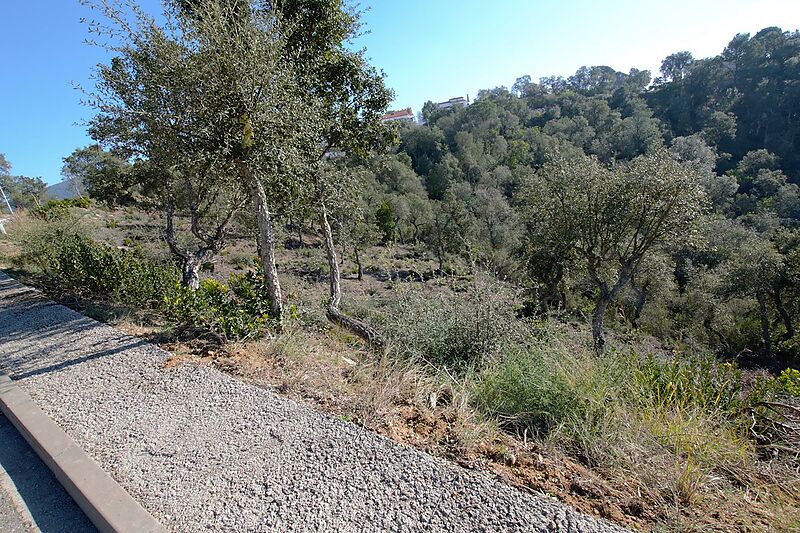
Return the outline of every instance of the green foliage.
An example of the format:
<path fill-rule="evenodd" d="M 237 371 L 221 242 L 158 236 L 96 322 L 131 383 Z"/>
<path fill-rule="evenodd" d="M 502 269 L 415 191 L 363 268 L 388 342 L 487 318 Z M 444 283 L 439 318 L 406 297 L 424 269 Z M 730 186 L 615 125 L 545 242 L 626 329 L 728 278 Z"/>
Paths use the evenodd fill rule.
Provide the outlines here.
<path fill-rule="evenodd" d="M 606 428 L 613 411 L 614 380 L 610 378 L 615 369 L 603 361 L 593 361 L 590 355 L 570 356 L 562 352 L 554 339 L 551 344 L 537 343 L 527 349 L 510 348 L 478 374 L 474 393 L 479 409 L 522 434 L 528 433 L 543 439 L 559 434 L 566 446 L 580 455 L 589 456 L 597 440 L 607 433 Z"/>
<path fill-rule="evenodd" d="M 266 298 L 263 279 L 254 273 L 232 275 L 227 286 L 210 279 L 203 280 L 198 291 L 192 291 L 180 283 L 177 270 L 172 266 L 156 259 L 135 247 L 131 250 L 119 249 L 93 240 L 73 218 L 48 218 L 36 222 L 24 231 L 13 236 L 21 248 L 17 262 L 24 266 L 33 266 L 53 284 L 62 290 L 88 298 L 107 298 L 117 303 L 136 308 L 145 308 L 164 312 L 170 320 L 186 327 L 209 332 L 224 340 L 236 340 L 255 337 L 264 333 L 269 324 L 269 302 Z"/>
<path fill-rule="evenodd" d="M 172 267 L 150 257 L 138 250 L 123 250 L 95 241 L 71 219 L 49 217 L 42 218 L 47 222 L 18 236 L 21 254 L 18 260 L 24 263 L 36 265 L 49 280 L 64 290 L 87 296 L 109 298 L 118 303 L 138 307 L 157 308 L 164 293 L 170 289 L 176 274 Z M 58 207 L 46 211 L 51 215 L 64 207 L 57 203 Z"/>
<path fill-rule="evenodd" d="M 683 358 L 679 356 L 661 361 L 649 355 L 644 361 L 633 366 L 631 374 L 635 395 L 635 400 L 644 403 L 643 408 L 689 410 L 701 410 L 709 413 L 720 412 L 733 417 L 742 408 L 742 375 L 734 363 L 719 363 L 713 358 L 708 356 Z"/>
<path fill-rule="evenodd" d="M 31 214 L 35 217 L 49 222 L 66 219 L 70 218 L 70 208 L 74 206 L 73 200 L 68 199 L 62 200 L 49 200 L 43 205 L 32 210 Z"/>
<path fill-rule="evenodd" d="M 430 294 L 423 291 L 401 288 L 397 296 L 397 301 L 380 320 L 384 334 L 401 354 L 411 359 L 440 368 L 460 371 L 483 364 L 505 344 L 523 342 L 527 337 L 526 324 L 517 320 L 514 314 L 515 306 L 515 294 L 498 282 L 479 280 L 452 296 L 445 293 Z"/>
<path fill-rule="evenodd" d="M 63 177 L 75 191 L 85 191 L 93 198 L 112 206 L 119 204 L 131 203 L 133 199 L 132 190 L 136 177 L 131 172 L 132 166 L 123 158 L 104 150 L 97 143 L 86 147 L 77 149 L 71 154 L 63 159 L 64 163 L 62 170 Z"/>
<path fill-rule="evenodd" d="M 375 216 L 377 225 L 382 234 L 382 242 L 385 244 L 393 241 L 394 238 L 396 225 L 393 213 L 393 209 L 391 204 L 388 200 L 384 200 L 379 206 Z"/>
<path fill-rule="evenodd" d="M 800 398 L 800 370 L 792 368 L 786 368 L 780 375 L 778 379 L 784 392 L 789 395 Z"/>
<path fill-rule="evenodd" d="M 232 275 L 228 285 L 209 279 L 202 280 L 198 289 L 193 291 L 176 281 L 164 298 L 165 309 L 182 326 L 206 330 L 224 340 L 239 340 L 261 336 L 269 325 L 269 301 L 264 299 L 263 281 L 255 273 Z"/>
<path fill-rule="evenodd" d="M 0 153 L 0 187 L 13 208 L 31 208 L 37 205 L 38 201 L 42 196 L 46 187 L 45 183 L 40 177 L 32 178 L 24 176 L 17 176 L 11 175 L 11 165 L 5 157 L 5 155 Z M 0 194 L 0 213 L 6 212 L 8 207 L 4 198 Z"/>
<path fill-rule="evenodd" d="M 31 215 L 37 218 L 47 221 L 65 220 L 71 217 L 70 209 L 74 207 L 85 209 L 89 208 L 91 204 L 90 200 L 84 197 L 74 198 L 75 199 L 49 200 L 46 203 L 31 210 Z"/>
<path fill-rule="evenodd" d="M 91 206 L 91 202 L 89 198 L 85 197 L 78 197 L 80 198 L 75 198 L 73 199 L 73 203 L 74 207 L 82 208 L 83 209 L 87 209 Z"/>
<path fill-rule="evenodd" d="M 579 346 L 566 347 L 557 337 L 548 337 L 524 349 L 505 350 L 475 377 L 474 393 L 475 405 L 488 416 L 522 434 L 532 434 L 543 440 L 555 442 L 590 463 L 609 461 L 636 461 L 629 455 L 632 446 L 649 461 L 657 455 L 668 455 L 666 462 L 689 461 L 701 468 L 724 473 L 733 465 L 741 465 L 766 438 L 776 438 L 763 431 L 754 439 L 753 427 L 769 427 L 761 403 L 773 399 L 776 387 L 776 380 L 759 380 L 745 392 L 742 388 L 741 374 L 734 364 L 716 362 L 711 356 L 661 358 L 611 352 L 598 359 Z"/>

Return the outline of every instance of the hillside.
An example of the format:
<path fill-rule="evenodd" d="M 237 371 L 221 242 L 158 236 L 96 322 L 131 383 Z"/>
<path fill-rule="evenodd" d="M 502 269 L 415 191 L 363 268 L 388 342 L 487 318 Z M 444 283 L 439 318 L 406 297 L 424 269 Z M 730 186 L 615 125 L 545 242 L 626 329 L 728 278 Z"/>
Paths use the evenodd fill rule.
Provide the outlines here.
<path fill-rule="evenodd" d="M 174 355 L 167 366 L 209 365 L 445 459 L 489 473 L 522 491 L 539 491 L 623 526 L 646 530 L 727 531 L 793 530 L 800 526 L 800 417 L 800 144 L 800 33 L 767 28 L 752 36 L 740 34 L 717 56 L 700 60 L 683 51 L 664 58 L 659 76 L 635 69 L 623 74 L 605 66 L 583 67 L 570 77 L 519 78 L 513 86 L 483 90 L 469 105 L 424 104 L 421 124 L 382 120 L 394 96 L 385 76 L 347 43 L 360 32 L 359 14 L 334 1 L 312 11 L 295 2 L 268 4 L 195 0 L 171 4 L 160 19 L 102 2 L 98 9 L 107 21 L 90 23 L 98 35 L 120 35 L 114 60 L 98 67 L 89 134 L 96 144 L 76 149 L 64 162 L 64 174 L 86 185 L 86 196 L 36 205 L 31 183 L 12 192 L 25 205 L 11 221 L 0 259 L 11 274 L 61 302 L 164 347 Z"/>

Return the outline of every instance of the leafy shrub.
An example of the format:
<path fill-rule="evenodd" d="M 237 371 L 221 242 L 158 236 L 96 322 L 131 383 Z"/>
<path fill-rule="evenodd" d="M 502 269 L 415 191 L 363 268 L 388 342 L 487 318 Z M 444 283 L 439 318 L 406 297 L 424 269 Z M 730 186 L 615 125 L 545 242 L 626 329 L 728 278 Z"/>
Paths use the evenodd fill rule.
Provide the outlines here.
<path fill-rule="evenodd" d="M 76 207 L 80 208 L 87 209 L 90 207 L 91 203 L 90 199 L 87 197 L 78 197 L 80 198 L 76 198 L 72 199 L 73 206 Z"/>
<path fill-rule="evenodd" d="M 792 368 L 787 368 L 782 372 L 778 378 L 784 392 L 788 395 L 800 398 L 800 371 Z"/>
<path fill-rule="evenodd" d="M 231 262 L 236 270 L 245 270 L 250 267 L 258 263 L 258 258 L 250 254 L 243 252 L 238 252 L 233 254 L 231 258 Z"/>
<path fill-rule="evenodd" d="M 60 220 L 64 220 L 70 217 L 69 209 L 74 206 L 73 200 L 68 199 L 62 200 L 49 200 L 43 205 L 31 210 L 31 214 L 35 217 L 50 222 Z"/>
<path fill-rule="evenodd" d="M 18 238 L 21 251 L 19 261 L 35 265 L 53 283 L 65 290 L 89 296 L 107 297 L 118 303 L 134 306 L 154 308 L 159 306 L 163 294 L 171 288 L 176 276 L 175 268 L 148 256 L 140 250 L 121 250 L 106 244 L 95 241 L 72 219 L 54 219 L 42 225 L 35 225 Z"/>
<path fill-rule="evenodd" d="M 15 237 L 21 250 L 17 263 L 35 266 L 40 272 L 61 289 L 88 297 L 103 297 L 128 306 L 162 310 L 170 314 L 169 318 L 185 326 L 207 331 L 223 339 L 241 339 L 261 334 L 268 325 L 270 305 L 262 278 L 254 273 L 233 275 L 228 286 L 212 280 L 204 280 L 197 292 L 180 285 L 178 274 L 174 266 L 151 257 L 139 247 L 121 249 L 93 240 L 74 218 L 68 215 L 63 218 L 41 218 Z M 55 213 L 65 205 L 61 202 L 49 208 L 48 213 Z"/>
<path fill-rule="evenodd" d="M 225 340 L 239 340 L 261 335 L 269 324 L 269 301 L 264 296 L 263 280 L 255 273 L 232 275 L 228 286 L 211 279 L 204 279 L 196 291 L 192 291 L 176 281 L 172 289 L 164 298 L 165 308 L 177 322 L 185 326 L 203 329 Z"/>

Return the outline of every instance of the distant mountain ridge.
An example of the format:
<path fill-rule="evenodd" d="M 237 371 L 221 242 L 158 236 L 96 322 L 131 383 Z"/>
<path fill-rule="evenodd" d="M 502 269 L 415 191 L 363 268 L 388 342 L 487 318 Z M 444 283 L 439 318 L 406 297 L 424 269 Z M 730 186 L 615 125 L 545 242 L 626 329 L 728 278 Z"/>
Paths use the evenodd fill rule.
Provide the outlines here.
<path fill-rule="evenodd" d="M 65 199 L 69 199 L 78 196 L 75 188 L 71 180 L 65 180 L 58 183 L 50 185 L 45 189 L 44 193 L 45 199 L 54 199 L 58 200 Z"/>

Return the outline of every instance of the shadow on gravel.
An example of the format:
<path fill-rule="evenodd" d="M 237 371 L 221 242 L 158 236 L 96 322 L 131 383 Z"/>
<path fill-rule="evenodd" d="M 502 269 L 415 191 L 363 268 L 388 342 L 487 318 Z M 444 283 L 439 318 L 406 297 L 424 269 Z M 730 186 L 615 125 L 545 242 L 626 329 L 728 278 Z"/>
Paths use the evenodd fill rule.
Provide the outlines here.
<path fill-rule="evenodd" d="M 14 281 L 0 273 L 0 369 L 5 369 L 13 379 L 23 379 L 32 376 L 54 372 L 92 360 L 112 355 L 148 344 L 146 340 L 134 338 L 121 334 L 115 337 L 104 336 L 103 350 L 87 350 L 87 345 L 82 340 L 87 338 L 92 330 L 105 327 L 101 324 L 76 312 L 64 308 L 48 300 L 36 291 L 20 286 Z M 58 346 L 57 350 L 40 348 L 49 344 Z M 29 340 L 37 341 L 25 343 Z"/>
<path fill-rule="evenodd" d="M 0 413 L 0 491 L 16 489 L 17 498 L 22 500 L 41 533 L 96 533 L 96 529 L 58 482 L 50 471 L 8 420 Z M 13 485 L 13 489 L 9 488 L 8 478 Z"/>
<path fill-rule="evenodd" d="M 127 344 L 121 345 L 112 349 L 108 349 L 93 353 L 89 355 L 72 359 L 44 367 L 24 372 L 15 373 L 11 373 L 10 377 L 15 380 L 24 379 L 33 376 L 53 372 L 92 360 L 97 359 L 149 344 L 144 340 L 139 340 Z"/>

